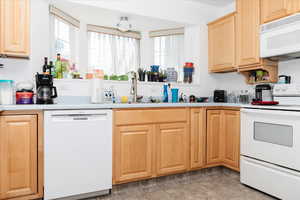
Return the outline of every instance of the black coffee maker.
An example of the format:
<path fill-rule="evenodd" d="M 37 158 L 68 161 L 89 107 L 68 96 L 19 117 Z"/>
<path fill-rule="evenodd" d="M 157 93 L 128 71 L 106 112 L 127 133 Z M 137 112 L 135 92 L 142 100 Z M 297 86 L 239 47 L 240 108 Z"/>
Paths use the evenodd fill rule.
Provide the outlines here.
<path fill-rule="evenodd" d="M 57 91 L 56 87 L 53 86 L 53 75 L 51 75 L 51 69 L 53 68 L 53 64 L 51 61 L 49 66 L 48 64 L 48 60 L 49 59 L 45 58 L 45 63 L 43 67 L 43 74 L 41 74 L 37 73 L 35 79 L 36 77 L 36 90 L 37 88 L 36 97 L 36 104 L 52 104 L 54 103 L 53 99 L 57 97 Z"/>
<path fill-rule="evenodd" d="M 54 103 L 53 99 L 57 97 L 57 91 L 56 87 L 53 86 L 53 76 L 49 74 L 41 74 L 37 73 L 36 76 L 36 86 L 37 90 L 36 95 L 36 104 L 52 104 Z"/>

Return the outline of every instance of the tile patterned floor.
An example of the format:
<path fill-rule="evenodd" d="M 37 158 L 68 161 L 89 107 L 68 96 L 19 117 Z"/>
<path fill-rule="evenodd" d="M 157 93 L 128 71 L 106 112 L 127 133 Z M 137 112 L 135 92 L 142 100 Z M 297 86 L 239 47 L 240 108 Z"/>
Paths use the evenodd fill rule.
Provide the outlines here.
<path fill-rule="evenodd" d="M 126 184 L 114 187 L 111 195 L 95 198 L 89 200 L 269 200 L 276 199 L 265 194 L 243 185 L 239 181 L 239 174 L 230 170 L 220 167 L 217 168 L 201 170 L 197 172 L 190 172 L 185 174 L 175 175 L 144 181 Z"/>

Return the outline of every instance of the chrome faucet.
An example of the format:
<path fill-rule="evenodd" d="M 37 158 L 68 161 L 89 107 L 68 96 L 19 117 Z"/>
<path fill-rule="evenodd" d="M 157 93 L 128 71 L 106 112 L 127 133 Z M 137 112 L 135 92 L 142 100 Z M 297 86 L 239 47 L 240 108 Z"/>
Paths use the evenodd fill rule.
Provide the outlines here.
<path fill-rule="evenodd" d="M 137 73 L 132 71 L 131 73 L 130 71 L 131 77 L 131 86 L 130 95 L 134 96 L 133 97 L 132 101 L 133 103 L 137 103 Z"/>

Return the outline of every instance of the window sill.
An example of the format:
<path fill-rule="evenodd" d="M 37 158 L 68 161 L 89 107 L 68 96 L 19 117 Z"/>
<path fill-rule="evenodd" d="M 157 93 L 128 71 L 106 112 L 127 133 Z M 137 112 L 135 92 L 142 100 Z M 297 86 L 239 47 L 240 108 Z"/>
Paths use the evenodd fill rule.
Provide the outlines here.
<path fill-rule="evenodd" d="M 54 82 L 62 84 L 60 83 L 88 83 L 92 80 L 90 79 L 54 79 Z M 176 83 L 172 82 L 170 83 L 172 86 L 185 87 L 193 87 L 200 86 L 200 84 L 192 83 L 191 84 L 187 83 L 178 82 Z M 104 80 L 104 84 L 125 84 L 123 85 L 131 84 L 131 82 L 129 81 L 124 81 L 108 80 Z M 138 84 L 141 85 L 152 85 L 161 86 L 167 83 L 168 82 L 144 82 L 138 81 Z"/>

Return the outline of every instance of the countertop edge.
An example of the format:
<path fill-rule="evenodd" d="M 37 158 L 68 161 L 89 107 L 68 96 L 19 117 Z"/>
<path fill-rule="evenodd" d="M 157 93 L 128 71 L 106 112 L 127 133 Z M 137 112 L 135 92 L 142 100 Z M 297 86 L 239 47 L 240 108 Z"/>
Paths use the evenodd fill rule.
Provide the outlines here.
<path fill-rule="evenodd" d="M 120 109 L 141 108 L 166 108 L 187 107 L 215 107 L 213 106 L 219 107 L 217 106 L 224 107 L 237 107 L 239 108 L 243 106 L 241 104 L 223 103 L 156 103 L 142 103 L 140 104 L 64 104 L 42 105 L 0 105 L 0 112 L 3 111 L 10 111 L 31 110 L 73 110 L 94 109 Z"/>

